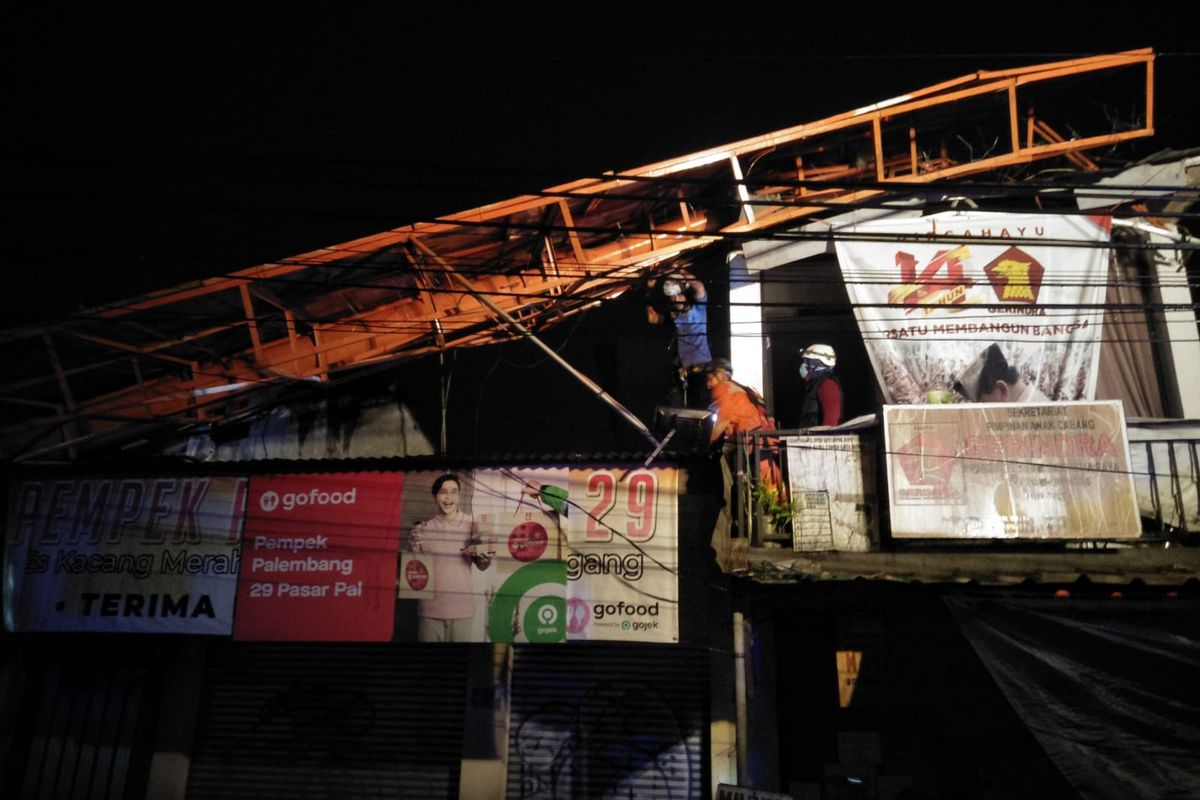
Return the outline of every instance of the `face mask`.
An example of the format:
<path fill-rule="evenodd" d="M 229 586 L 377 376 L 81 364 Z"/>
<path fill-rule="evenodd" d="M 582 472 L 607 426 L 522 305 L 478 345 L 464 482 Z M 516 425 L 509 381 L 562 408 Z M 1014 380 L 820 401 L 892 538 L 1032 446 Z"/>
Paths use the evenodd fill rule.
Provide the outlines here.
<path fill-rule="evenodd" d="M 809 376 L 810 372 L 808 364 L 802 364 L 799 369 L 799 373 L 801 378 L 806 380 Z"/>

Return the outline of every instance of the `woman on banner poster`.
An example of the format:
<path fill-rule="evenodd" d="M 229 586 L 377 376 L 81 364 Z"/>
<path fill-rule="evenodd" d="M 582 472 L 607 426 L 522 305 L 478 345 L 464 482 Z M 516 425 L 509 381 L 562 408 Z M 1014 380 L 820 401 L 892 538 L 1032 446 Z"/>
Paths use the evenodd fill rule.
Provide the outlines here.
<path fill-rule="evenodd" d="M 431 490 L 437 509 L 435 516 L 414 526 L 409 541 L 410 549 L 430 556 L 433 563 L 435 597 L 420 601 L 418 611 L 418 640 L 422 642 L 471 642 L 477 603 L 474 570 L 488 570 L 495 555 L 494 542 L 483 540 L 473 517 L 459 507 L 462 482 L 458 475 L 447 472 L 434 480 Z"/>

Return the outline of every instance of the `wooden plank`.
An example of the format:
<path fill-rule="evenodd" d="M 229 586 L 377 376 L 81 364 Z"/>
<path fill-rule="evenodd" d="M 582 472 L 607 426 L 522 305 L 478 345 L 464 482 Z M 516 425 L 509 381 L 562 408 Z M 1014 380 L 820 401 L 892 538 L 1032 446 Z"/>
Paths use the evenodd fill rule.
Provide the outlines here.
<path fill-rule="evenodd" d="M 50 333 L 43 333 L 43 342 L 47 350 L 54 374 L 64 401 L 64 405 L 68 411 L 74 411 L 75 403 L 70 385 L 64 372 Z"/>
<path fill-rule="evenodd" d="M 1014 154 L 1020 152 L 1020 138 L 1017 99 L 1016 81 L 1009 83 L 1008 92 L 1008 99 L 1010 122 L 1011 149 Z"/>
<path fill-rule="evenodd" d="M 881 119 L 879 114 L 875 114 L 872 119 L 872 133 L 875 164 L 876 180 L 882 183 L 886 178 L 882 145 Z"/>

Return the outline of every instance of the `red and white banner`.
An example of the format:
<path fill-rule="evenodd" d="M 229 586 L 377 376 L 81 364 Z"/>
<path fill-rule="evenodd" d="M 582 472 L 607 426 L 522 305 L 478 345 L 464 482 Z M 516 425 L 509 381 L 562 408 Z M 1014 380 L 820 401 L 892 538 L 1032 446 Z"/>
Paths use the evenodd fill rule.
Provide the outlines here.
<path fill-rule="evenodd" d="M 679 471 L 672 469 L 571 469 L 569 490 L 579 506 L 571 519 L 571 545 L 568 557 L 568 640 L 606 640 L 636 642 L 678 642 L 679 635 L 678 566 L 679 537 L 678 514 Z"/>
<path fill-rule="evenodd" d="M 1087 402 L 962 404 L 954 406 L 884 406 L 884 417 L 892 538 L 927 538 L 1112 539 L 1140 537 L 1141 533 L 1122 406 L 1119 401 Z"/>
<path fill-rule="evenodd" d="M 392 638 L 396 589 L 396 572 L 403 479 L 402 473 L 340 473 L 252 478 L 242 551 L 242 567 L 238 583 L 235 638 L 245 640 L 324 641 L 387 641 Z"/>
<path fill-rule="evenodd" d="M 843 278 L 886 402 L 900 404 L 953 401 L 953 385 L 990 345 L 998 343 L 1006 362 L 1048 400 L 1077 400 L 1094 398 L 1109 251 L 1109 217 L 998 214 L 978 212 L 949 212 L 921 218 L 877 221 L 838 230 L 852 236 L 879 237 L 881 241 L 836 240 L 836 247 Z"/>

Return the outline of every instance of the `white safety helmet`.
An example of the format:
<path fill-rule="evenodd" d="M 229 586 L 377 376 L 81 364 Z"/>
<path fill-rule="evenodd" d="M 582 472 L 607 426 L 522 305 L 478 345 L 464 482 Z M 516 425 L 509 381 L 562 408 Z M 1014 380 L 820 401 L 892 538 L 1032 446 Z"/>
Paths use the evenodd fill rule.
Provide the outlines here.
<path fill-rule="evenodd" d="M 802 354 L 802 359 L 812 359 L 831 368 L 836 365 L 836 354 L 834 350 L 831 346 L 824 344 L 813 344 L 806 348 Z"/>

